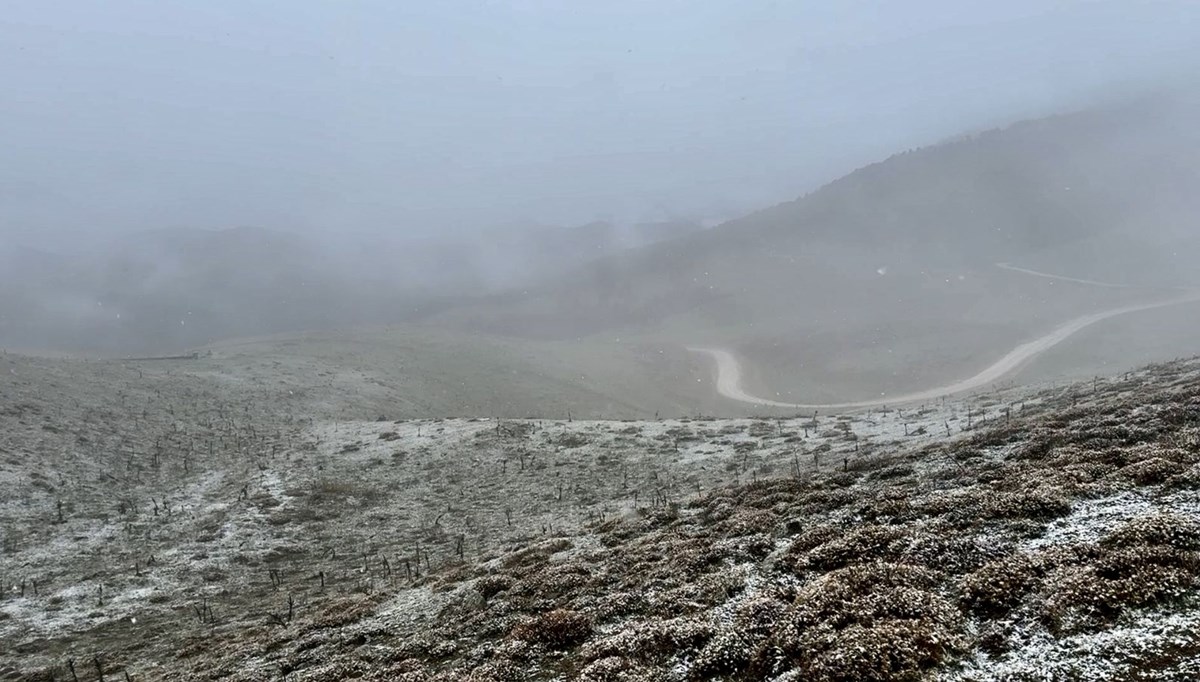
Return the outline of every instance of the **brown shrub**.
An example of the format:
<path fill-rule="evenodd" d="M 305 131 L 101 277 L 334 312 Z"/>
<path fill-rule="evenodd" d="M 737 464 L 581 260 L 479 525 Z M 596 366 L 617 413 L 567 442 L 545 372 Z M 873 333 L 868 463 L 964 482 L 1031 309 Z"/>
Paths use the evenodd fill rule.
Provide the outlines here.
<path fill-rule="evenodd" d="M 1130 547 L 1148 545 L 1158 545 L 1170 547 L 1179 550 L 1200 550 L 1200 523 L 1191 518 L 1172 514 L 1160 514 L 1151 516 L 1144 516 L 1131 520 L 1102 539 L 1101 545 L 1113 547 Z"/>
<path fill-rule="evenodd" d="M 594 570 L 576 561 L 549 565 L 542 569 L 529 572 L 527 576 L 511 587 L 511 594 L 528 598 L 561 600 L 576 595 L 590 583 Z"/>
<path fill-rule="evenodd" d="M 853 529 L 841 536 L 830 540 L 813 549 L 796 561 L 795 566 L 797 570 L 829 571 L 853 564 L 893 558 L 899 554 L 902 550 L 892 545 L 907 537 L 908 533 L 905 529 L 891 526 L 870 525 Z"/>
<path fill-rule="evenodd" d="M 921 496 L 910 498 L 909 503 L 915 516 L 944 517 L 944 520 L 956 523 L 960 521 L 966 524 L 974 524 L 976 520 L 976 510 L 981 506 L 986 491 L 978 488 L 970 488 L 963 490 L 939 491 Z"/>
<path fill-rule="evenodd" d="M 799 559 L 815 548 L 839 538 L 846 532 L 846 527 L 830 524 L 824 524 L 808 528 L 792 538 L 791 545 L 788 550 L 788 556 L 794 560 Z"/>
<path fill-rule="evenodd" d="M 1025 597 L 1038 587 L 1045 572 L 1043 562 L 1032 555 L 1020 553 L 992 561 L 965 577 L 960 584 L 960 602 L 973 613 L 988 617 L 999 617 L 1005 615 L 1018 606 Z"/>
<path fill-rule="evenodd" d="M 1046 583 L 1048 596 L 1041 610 L 1043 621 L 1054 631 L 1070 630 L 1112 621 L 1129 608 L 1150 606 L 1178 599 L 1195 586 L 1199 570 L 1195 554 L 1158 545 L 1106 550 L 1094 564 L 1082 568 L 1072 567 L 1061 571 Z"/>
<path fill-rule="evenodd" d="M 984 508 L 981 513 L 989 518 L 1008 519 L 1025 519 L 1041 521 L 1047 521 L 1069 514 L 1071 510 L 1071 501 L 1063 492 L 1049 488 L 1039 488 L 1029 491 L 997 493 L 984 498 Z"/>
<path fill-rule="evenodd" d="M 768 635 L 789 609 L 789 603 L 778 598 L 788 595 L 762 595 L 747 600 L 738 606 L 733 621 L 736 628 L 740 631 L 760 635 Z"/>
<path fill-rule="evenodd" d="M 739 510 L 726 519 L 716 524 L 714 531 L 720 535 L 729 536 L 738 536 L 756 534 L 767 532 L 773 529 L 780 516 L 775 512 L 750 508 L 744 508 Z"/>
<path fill-rule="evenodd" d="M 902 550 L 894 559 L 899 562 L 915 564 L 955 575 L 975 570 L 986 563 L 1011 551 L 1011 544 L 994 540 L 990 541 L 973 534 L 964 533 L 950 525 L 939 522 L 921 527 L 910 534 L 902 546 Z"/>
<path fill-rule="evenodd" d="M 707 499 L 701 509 L 699 516 L 700 520 L 706 523 L 715 523 L 730 518 L 738 508 L 737 502 L 731 498 L 726 496 L 720 496 Z"/>
<path fill-rule="evenodd" d="M 625 657 L 617 656 L 610 656 L 594 661 L 583 668 L 580 672 L 577 679 L 581 682 L 639 682 L 657 679 L 658 676 L 651 676 L 650 671 Z"/>
<path fill-rule="evenodd" d="M 494 596 L 511 588 L 515 581 L 510 577 L 506 575 L 486 575 L 476 580 L 474 586 L 475 590 L 486 600 L 490 599 Z"/>
<path fill-rule="evenodd" d="M 1164 483 L 1173 477 L 1183 473 L 1187 468 L 1178 462 L 1158 457 L 1152 457 L 1128 465 L 1116 472 L 1117 476 L 1130 480 L 1142 486 L 1152 485 Z"/>
<path fill-rule="evenodd" d="M 707 621 L 688 617 L 667 619 L 655 618 L 629 622 L 618 632 L 590 642 L 583 647 L 582 656 L 585 662 L 613 656 L 624 656 L 646 661 L 664 660 L 682 651 L 695 650 L 704 645 L 714 634 L 712 624 Z"/>
<path fill-rule="evenodd" d="M 883 563 L 847 567 L 816 579 L 798 591 L 793 610 L 780 621 L 766 645 L 758 650 L 752 665 L 758 675 L 775 675 L 794 667 L 800 680 L 915 680 L 966 646 L 961 615 L 954 607 L 932 591 L 942 578 L 935 572 L 917 567 Z"/>
<path fill-rule="evenodd" d="M 320 663 L 310 668 L 304 669 L 288 677 L 299 682 L 339 682 L 346 679 L 362 679 L 373 672 L 372 667 L 368 664 L 359 661 L 349 660 L 342 660 L 324 663 Z"/>
<path fill-rule="evenodd" d="M 499 660 L 486 663 L 475 667 L 465 674 L 456 670 L 452 676 L 440 679 L 455 680 L 455 682 L 519 682 L 528 679 L 528 667 L 522 664 L 506 660 Z"/>
<path fill-rule="evenodd" d="M 563 650 L 572 648 L 590 639 L 592 632 L 592 619 L 584 613 L 562 609 L 557 609 L 529 619 L 516 626 L 511 633 L 514 638 L 543 645 L 555 650 Z"/>
<path fill-rule="evenodd" d="M 597 622 L 604 622 L 615 618 L 640 612 L 646 608 L 647 602 L 643 592 L 639 591 L 620 591 L 607 594 L 598 600 L 592 612 Z"/>
<path fill-rule="evenodd" d="M 925 679 L 927 670 L 943 662 L 948 656 L 948 642 L 942 639 L 938 628 L 925 622 L 908 620 L 889 620 L 868 625 L 854 623 L 833 634 L 832 646 L 819 651 L 803 663 L 801 679 L 817 681 L 842 682 L 905 682 Z"/>
<path fill-rule="evenodd" d="M 849 490 L 841 489 L 831 489 L 827 490 L 814 490 L 798 497 L 797 501 L 792 511 L 792 515 L 805 516 L 825 513 L 839 509 L 856 501 L 858 497 Z"/>
<path fill-rule="evenodd" d="M 693 602 L 700 606 L 721 604 L 744 591 L 746 584 L 744 575 L 739 571 L 719 570 L 707 574 L 694 581 L 686 583 L 674 593 L 680 601 Z M 670 606 L 677 613 L 686 612 L 678 607 Z"/>
<path fill-rule="evenodd" d="M 721 631 L 699 651 L 691 662 L 688 674 L 689 680 L 712 680 L 724 675 L 742 670 L 750 663 L 754 642 L 747 634 L 734 629 Z"/>

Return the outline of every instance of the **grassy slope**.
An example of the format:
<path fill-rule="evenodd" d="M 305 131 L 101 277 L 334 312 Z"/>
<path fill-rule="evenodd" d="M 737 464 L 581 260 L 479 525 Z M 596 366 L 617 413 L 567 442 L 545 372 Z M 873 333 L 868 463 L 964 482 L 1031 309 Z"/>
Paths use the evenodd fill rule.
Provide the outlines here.
<path fill-rule="evenodd" d="M 0 651 L 13 652 L 6 661 L 28 668 L 102 653 L 109 664 L 149 677 L 154 663 L 170 663 L 182 640 L 257 628 L 279 610 L 281 593 L 297 597 L 297 613 L 310 615 L 349 594 L 399 584 L 403 563 L 419 552 L 427 570 L 454 560 L 460 537 L 467 557 L 554 532 L 655 499 L 817 463 L 795 461 L 795 444 L 803 441 L 828 461 L 896 441 L 911 421 L 913 441 L 929 440 L 945 419 L 960 429 L 956 408 L 923 416 L 888 413 L 822 420 L 817 426 L 790 421 L 498 422 L 482 420 L 358 421 L 318 410 L 325 402 L 339 400 L 355 380 L 282 390 L 275 380 L 294 382 L 301 374 L 266 361 L 227 376 L 196 369 L 197 363 L 131 363 L 48 360 L 8 356 L 1 359 L 6 380 L 0 387 L 0 596 Z"/>
<path fill-rule="evenodd" d="M 407 631 L 395 614 L 409 602 L 405 592 L 350 599 L 315 618 L 240 644 L 222 643 L 220 656 L 199 650 L 178 664 L 202 671 L 223 665 L 228 679 L 257 680 L 282 667 L 302 679 L 562 679 L 615 680 L 738 679 L 820 680 L 969 679 L 1181 679 L 1195 672 L 1197 611 L 1193 609 L 1200 577 L 1200 368 L 1194 364 L 1154 367 L 1129 379 L 1045 395 L 1043 405 L 1012 421 L 984 428 L 964 440 L 859 461 L 834 474 L 777 479 L 644 508 L 636 516 L 593 523 L 585 533 L 531 543 L 487 561 L 467 563 L 424 580 L 421 626 Z"/>
<path fill-rule="evenodd" d="M 806 400 L 850 399 L 927 387 L 972 374 L 983 362 L 1075 315 L 1122 304 L 1128 299 L 1161 296 L 1161 291 L 1090 290 L 995 269 L 996 261 L 1010 261 L 1071 275 L 1157 286 L 1184 281 L 1186 254 L 1197 247 L 1185 226 L 1195 212 L 1200 180 L 1186 161 L 1196 148 L 1193 134 L 1177 126 L 1178 118 L 1153 102 L 1134 106 L 1055 117 L 905 153 L 851 173 L 811 194 L 695 235 L 606 260 L 539 289 L 456 309 L 436 319 L 447 326 L 527 338 L 639 338 L 659 343 L 724 345 L 735 349 L 764 371 L 750 382 L 760 393 Z"/>
<path fill-rule="evenodd" d="M 273 390 L 280 399 L 294 403 L 298 414 L 355 418 L 368 413 L 392 418 L 441 417 L 564 418 L 569 414 L 582 418 L 642 418 L 693 413 L 707 401 L 707 388 L 695 379 L 708 376 L 707 371 L 694 365 L 681 348 L 648 342 L 628 342 L 615 338 L 568 341 L 531 341 L 414 327 L 370 328 L 277 337 L 211 345 L 212 356 L 186 365 L 186 370 L 237 383 L 250 377 Z"/>
<path fill-rule="evenodd" d="M 1081 379 L 1096 375 L 1103 375 L 1129 367 L 1152 361 L 1189 357 L 1200 351 L 1196 341 L 1200 336 L 1200 304 L 1190 304 L 1173 308 L 1144 312 L 1104 322 L 1046 353 L 1011 378 L 1015 383 L 1042 380 L 1048 377 L 1070 377 Z"/>
<path fill-rule="evenodd" d="M 8 359 L 20 378 L 0 395 L 6 460 L 4 491 L 0 665 L 19 667 L 29 679 L 62 678 L 68 658 L 84 667 L 97 652 L 107 675 L 145 679 L 516 679 L 663 680 L 690 679 L 1076 679 L 1085 671 L 1105 679 L 1185 678 L 1199 649 L 1194 604 L 1200 561 L 1200 363 L 1179 363 L 1035 395 L 1012 391 L 930 409 L 808 421 L 498 422 L 460 420 L 405 422 L 289 421 L 251 385 L 237 390 L 202 377 L 97 364 Z M 57 499 L 67 501 L 62 523 L 55 521 Z M 173 510 L 153 514 L 150 498 Z"/>

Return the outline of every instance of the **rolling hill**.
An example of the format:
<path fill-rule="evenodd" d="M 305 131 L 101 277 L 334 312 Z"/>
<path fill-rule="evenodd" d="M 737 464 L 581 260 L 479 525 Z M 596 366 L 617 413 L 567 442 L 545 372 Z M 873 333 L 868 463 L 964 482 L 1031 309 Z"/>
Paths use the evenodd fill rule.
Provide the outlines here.
<path fill-rule="evenodd" d="M 765 395 L 793 395 L 814 400 L 860 397 L 922 388 L 963 376 L 1013 346 L 1080 313 L 1094 312 L 1163 296 L 1167 288 L 1200 284 L 1193 262 L 1200 251 L 1200 236 L 1190 221 L 1200 213 L 1200 137 L 1186 124 L 1194 107 L 1186 100 L 1161 98 L 1026 122 L 899 154 L 856 171 L 801 198 L 695 234 L 604 259 L 535 290 L 452 310 L 439 317 L 446 325 L 491 333 L 554 339 L 648 337 L 657 341 L 731 347 L 772 372 L 772 382 L 757 381 Z M 999 262 L 1017 263 L 1080 279 L 1106 280 L 1126 287 L 1099 287 L 1063 280 L 1051 281 L 996 267 Z"/>
<path fill-rule="evenodd" d="M 415 320 L 448 306 L 508 288 L 529 286 L 612 254 L 701 229 L 695 223 L 679 221 L 619 227 L 600 221 L 575 227 L 522 226 L 419 240 L 374 235 L 370 238 L 314 239 L 289 232 L 259 228 L 149 230 L 121 236 L 89 249 L 64 248 L 62 253 L 13 246 L 0 251 L 0 345 L 26 349 L 121 354 L 172 352 L 228 338 L 335 329 L 349 325 L 390 324 Z"/>
<path fill-rule="evenodd" d="M 593 369 L 632 355 L 615 349 L 622 345 L 662 349 L 698 346 L 726 348 L 746 360 L 745 382 L 754 394 L 787 402 L 842 402 L 923 390 L 971 376 L 1013 348 L 1077 316 L 1160 300 L 1174 287 L 1196 286 L 1200 237 L 1190 221 L 1200 210 L 1200 137 L 1188 123 L 1196 107 L 1188 99 L 1160 97 L 1026 122 L 904 152 L 856 171 L 800 198 L 706 230 L 685 221 L 638 225 L 624 232 L 602 221 L 569 229 L 530 226 L 427 243 L 388 241 L 328 248 L 293 234 L 262 229 L 166 230 L 138 234 L 81 257 L 29 252 L 0 272 L 0 343 L 10 347 L 134 354 L 172 352 L 244 336 L 338 330 L 349 339 L 366 327 L 421 325 L 447 337 L 462 334 L 466 348 L 528 345 L 550 368 L 577 361 L 581 348 L 607 360 L 584 363 Z M 1081 374 L 1188 353 L 1196 325 L 1170 325 L 1174 337 L 1146 339 L 1136 326 L 1156 317 L 1149 313 L 1110 323 L 1097 330 L 1127 343 L 1093 343 L 1078 362 L 1065 350 L 1039 366 L 1042 375 Z M 465 365 L 502 372 L 501 355 L 482 351 Z M 380 362 L 411 362 L 398 343 L 395 357 Z M 647 406 L 640 396 L 605 398 Z M 1029 270 L 1061 274 L 1058 280 L 1029 274 Z M 614 373 L 637 372 L 637 365 L 621 364 Z M 699 357 L 693 370 L 707 371 Z"/>
<path fill-rule="evenodd" d="M 0 678 L 21 680 L 93 679 L 176 680 L 565 680 L 649 682 L 703 680 L 862 680 L 1027 681 L 1192 679 L 1200 646 L 1200 361 L 1167 363 L 1094 381 L 1040 390 L 1016 388 L 923 408 L 776 419 L 647 419 L 626 421 L 345 418 L 340 386 L 312 386 L 306 397 L 280 389 L 295 377 L 265 361 L 223 377 L 203 361 L 181 364 L 7 358 L 0 390 Z"/>

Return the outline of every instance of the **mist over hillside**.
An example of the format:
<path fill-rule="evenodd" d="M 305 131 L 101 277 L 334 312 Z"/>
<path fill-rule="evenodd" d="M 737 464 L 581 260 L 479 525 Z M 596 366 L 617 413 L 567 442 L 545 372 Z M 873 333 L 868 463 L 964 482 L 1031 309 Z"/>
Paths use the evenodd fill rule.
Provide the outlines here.
<path fill-rule="evenodd" d="M 548 320 L 547 327 L 563 316 L 597 320 L 591 329 L 660 323 L 687 311 L 720 317 L 780 300 L 799 315 L 817 302 L 803 292 L 821 291 L 821 299 L 840 298 L 859 288 L 868 293 L 895 292 L 898 278 L 924 279 L 990 270 L 995 263 L 1011 261 L 1065 273 L 1142 285 L 1173 286 L 1197 282 L 1191 258 L 1200 242 L 1192 223 L 1198 206 L 1200 137 L 1188 122 L 1197 110 L 1193 99 L 1153 98 L 1106 108 L 1029 121 L 902 153 L 854 172 L 792 202 L 772 207 L 692 236 L 609 258 L 557 281 L 529 298 L 509 300 L 518 315 Z M 514 309 L 500 306 L 496 324 L 513 319 Z M 579 331 L 566 323 L 556 332 L 568 335 Z M 528 318 L 510 325 L 513 329 L 528 325 Z"/>
<path fill-rule="evenodd" d="M 988 305 L 995 324 L 1011 321 L 1033 293 L 996 275 L 998 262 L 1141 286 L 1178 286 L 1196 283 L 1197 232 L 1190 221 L 1200 208 L 1200 135 L 1188 124 L 1197 108 L 1193 97 L 1159 96 L 1016 124 L 901 153 L 848 174 L 805 196 L 709 229 L 681 220 L 621 227 L 602 221 L 574 227 L 518 226 L 444 239 L 311 240 L 297 234 L 256 228 L 148 231 L 127 235 L 81 253 L 8 248 L 0 278 L 0 343 L 10 347 L 115 353 L 171 352 L 228 338 L 363 325 L 421 322 L 479 332 L 566 339 L 624 330 L 685 343 L 699 339 L 731 340 L 745 346 L 778 346 L 781 335 L 811 343 L 813 334 L 856 336 L 864 329 L 887 328 L 893 337 L 911 334 L 913 324 L 942 332 L 948 320 L 971 322 L 970 309 Z"/>
<path fill-rule="evenodd" d="M 94 352 L 124 354 L 175 352 L 224 339 L 276 333 L 325 330 L 347 325 L 390 324 L 418 320 L 459 301 L 540 282 L 611 254 L 702 229 L 694 222 L 674 221 L 618 227 L 602 222 L 563 228 L 545 226 L 515 227 L 464 237 L 418 240 L 399 238 L 341 242 L 308 238 L 299 234 L 259 228 L 150 230 L 125 235 L 86 249 L 68 247 L 59 252 L 16 246 L 0 252 L 0 345 L 38 351 Z"/>

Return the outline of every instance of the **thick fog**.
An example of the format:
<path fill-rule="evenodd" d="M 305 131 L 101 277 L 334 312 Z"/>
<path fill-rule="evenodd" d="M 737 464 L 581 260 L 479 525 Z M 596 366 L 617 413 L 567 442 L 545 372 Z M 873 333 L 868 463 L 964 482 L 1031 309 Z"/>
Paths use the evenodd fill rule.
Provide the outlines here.
<path fill-rule="evenodd" d="M 1136 3 L 1123 1 L 719 2 L 353 2 L 211 0 L 206 3 L 13 1 L 0 18 L 0 150 L 0 266 L 7 291 L 0 317 L 0 343 L 46 346 L 48 338 L 77 338 L 87 324 L 128 325 L 131 314 L 156 329 L 117 334 L 110 345 L 178 346 L 244 332 L 420 317 L 460 296 L 523 288 L 622 248 L 668 240 L 793 199 L 863 165 L 956 135 L 1178 87 L 1197 63 L 1200 6 L 1189 0 Z M 178 330 L 230 291 L 254 291 L 280 320 L 267 325 L 259 308 L 203 314 L 222 323 L 196 336 Z"/>
<path fill-rule="evenodd" d="M 1187 0 L 1151 3 L 1025 0 L 1017 2 L 634 2 L 271 2 L 232 0 L 192 3 L 13 0 L 0 19 L 0 145 L 6 156 L 0 175 L 4 237 L 46 243 L 47 234 L 247 226 L 289 230 L 418 233 L 519 223 L 567 225 L 599 220 L 726 219 L 779 202 L 881 155 L 953 134 L 1079 104 L 1114 87 L 1138 86 L 1185 71 L 1195 53 L 1200 6 Z"/>

